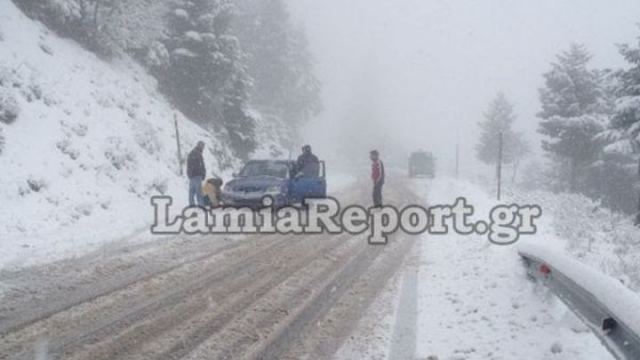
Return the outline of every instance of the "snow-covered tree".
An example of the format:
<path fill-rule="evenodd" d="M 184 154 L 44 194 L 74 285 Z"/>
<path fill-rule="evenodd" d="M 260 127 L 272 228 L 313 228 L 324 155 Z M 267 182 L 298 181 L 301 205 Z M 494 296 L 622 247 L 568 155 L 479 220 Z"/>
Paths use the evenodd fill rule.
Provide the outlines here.
<path fill-rule="evenodd" d="M 491 103 L 488 110 L 484 115 L 484 120 L 479 123 L 481 133 L 479 141 L 476 147 L 476 154 L 478 159 L 487 164 L 492 165 L 497 164 L 499 156 L 500 134 L 502 134 L 502 160 L 504 164 L 517 164 L 529 151 L 529 147 L 522 134 L 513 130 L 513 124 L 516 119 L 514 112 L 513 106 L 503 93 L 499 93 Z"/>
<path fill-rule="evenodd" d="M 95 53 L 105 56 L 112 56 L 119 50 L 116 39 L 110 33 L 111 25 L 115 12 L 125 0 L 22 0 L 15 2 L 25 13 L 42 21 L 54 30 L 77 41 Z"/>
<path fill-rule="evenodd" d="M 567 182 L 570 191 L 576 191 L 579 179 L 583 174 L 584 168 L 593 162 L 597 157 L 603 145 L 597 141 L 596 136 L 603 130 L 607 120 L 607 103 L 605 94 L 601 85 L 601 73 L 588 67 L 591 56 L 584 46 L 573 44 L 568 51 L 563 51 L 551 65 L 551 70 L 544 74 L 545 82 L 545 87 L 539 90 L 542 110 L 538 115 L 541 119 L 538 131 L 546 137 L 542 142 L 542 147 L 552 158 L 564 162 L 569 169 Z"/>
<path fill-rule="evenodd" d="M 626 154 L 628 158 L 635 158 L 635 162 L 639 161 L 640 147 L 640 37 L 636 48 L 629 45 L 621 45 L 619 50 L 622 55 L 629 64 L 628 69 L 617 71 L 616 76 L 617 82 L 615 88 L 616 101 L 615 102 L 615 111 L 610 123 L 609 128 L 605 133 L 612 142 L 607 148 L 610 152 L 614 152 L 620 154 Z M 629 171 L 636 176 L 635 189 L 630 186 L 624 191 L 627 196 L 631 193 L 637 193 L 638 183 L 637 177 L 640 172 L 640 164 L 633 166 L 629 165 Z M 640 199 L 637 211 L 636 223 L 640 225 Z"/>
<path fill-rule="evenodd" d="M 255 149 L 254 134 L 254 119 L 249 115 L 248 106 L 251 79 L 247 73 L 244 63 L 245 54 L 241 50 L 238 39 L 230 33 L 230 24 L 234 15 L 234 8 L 230 0 L 187 0 L 178 2 L 171 15 L 173 24 L 172 37 L 165 43 L 171 60 L 167 70 L 158 73 L 166 90 L 176 101 L 183 111 L 214 130 L 217 126 L 226 132 L 229 138 L 229 144 L 236 155 L 244 159 Z"/>
<path fill-rule="evenodd" d="M 603 151 L 595 162 L 585 169 L 584 184 L 583 193 L 593 199 L 600 200 L 602 204 L 611 209 L 629 214 L 635 213 L 637 205 L 634 188 L 638 182 L 636 165 L 627 154 L 614 152 L 609 152 Z"/>
<path fill-rule="evenodd" d="M 248 70 L 255 82 L 252 92 L 252 101 L 264 113 L 282 118 L 291 128 L 297 128 L 321 110 L 320 91 L 320 84 L 313 72 L 313 63 L 304 32 L 293 27 L 285 2 L 281 0 L 235 0 L 239 8 L 238 15 L 234 22 L 234 31 L 240 39 L 243 49 L 248 53 Z"/>
<path fill-rule="evenodd" d="M 223 100 L 222 111 L 223 124 L 228 134 L 228 142 L 235 155 L 242 159 L 247 159 L 251 153 L 256 147 L 256 143 L 254 130 L 255 124 L 255 120 L 246 109 L 248 84 L 242 75 L 229 80 L 231 85 L 225 92 Z"/>
<path fill-rule="evenodd" d="M 620 46 L 620 52 L 623 56 L 630 66 L 628 69 L 619 71 L 617 77 L 615 113 L 610 124 L 611 132 L 608 133 L 612 135 L 616 145 L 621 152 L 640 152 L 640 39 L 639 41 L 639 47 L 635 48 L 625 44 Z"/>

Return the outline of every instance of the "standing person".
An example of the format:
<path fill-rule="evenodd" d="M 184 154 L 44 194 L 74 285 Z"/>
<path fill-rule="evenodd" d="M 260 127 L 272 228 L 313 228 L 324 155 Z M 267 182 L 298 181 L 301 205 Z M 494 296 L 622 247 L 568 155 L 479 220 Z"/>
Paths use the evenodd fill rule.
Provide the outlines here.
<path fill-rule="evenodd" d="M 302 148 L 302 154 L 298 157 L 296 167 L 296 173 L 302 173 L 307 176 L 318 176 L 319 168 L 319 159 L 312 152 L 311 145 L 304 145 Z M 309 165 L 313 165 L 312 167 Z"/>
<path fill-rule="evenodd" d="M 194 149 L 189 153 L 187 161 L 187 175 L 189 179 L 189 202 L 190 206 L 198 205 L 203 207 L 205 205 L 202 190 L 202 186 L 206 173 L 203 157 L 203 153 L 205 145 L 203 141 L 199 141 Z"/>
<path fill-rule="evenodd" d="M 385 180 L 385 171 L 383 162 L 380 159 L 379 152 L 376 150 L 372 150 L 370 153 L 370 158 L 372 162 L 371 173 L 371 177 L 373 181 L 373 201 L 374 207 L 382 207 L 382 190 Z"/>

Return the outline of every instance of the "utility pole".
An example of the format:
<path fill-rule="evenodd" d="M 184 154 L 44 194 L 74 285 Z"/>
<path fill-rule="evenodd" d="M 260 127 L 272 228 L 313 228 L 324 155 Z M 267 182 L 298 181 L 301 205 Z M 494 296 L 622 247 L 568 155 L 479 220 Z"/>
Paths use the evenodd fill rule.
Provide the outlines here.
<path fill-rule="evenodd" d="M 640 227 L 640 197 L 639 195 L 638 202 L 638 207 L 635 220 L 634 221 L 635 226 Z M 639 157 L 638 164 L 638 174 L 640 177 L 640 159 Z"/>
<path fill-rule="evenodd" d="M 500 201 L 501 199 L 501 185 L 502 187 L 501 180 L 502 171 L 503 151 L 503 134 L 501 131 L 499 134 L 498 159 L 497 164 L 497 200 Z"/>
<path fill-rule="evenodd" d="M 174 113 L 174 121 L 176 137 L 177 149 L 177 157 L 178 163 L 179 175 L 181 176 L 183 175 L 182 162 L 181 148 L 180 139 L 179 129 L 178 126 L 177 115 L 178 114 Z"/>
<path fill-rule="evenodd" d="M 459 177 L 459 142 L 456 143 L 455 163 L 455 176 L 457 180 Z"/>

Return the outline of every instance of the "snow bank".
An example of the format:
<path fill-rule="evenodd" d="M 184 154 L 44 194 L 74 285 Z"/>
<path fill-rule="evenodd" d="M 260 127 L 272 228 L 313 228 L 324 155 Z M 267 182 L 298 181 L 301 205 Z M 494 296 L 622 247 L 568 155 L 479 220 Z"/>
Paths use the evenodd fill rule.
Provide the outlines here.
<path fill-rule="evenodd" d="M 155 80 L 133 61 L 125 57 L 108 64 L 69 40 L 59 38 L 42 25 L 28 18 L 10 1 L 0 1 L 0 91 L 4 102 L 10 104 L 2 113 L 17 113 L 16 117 L 0 124 L 0 268 L 13 267 L 77 255 L 103 245 L 107 241 L 123 238 L 138 239 L 136 235 L 150 223 L 152 214 L 149 198 L 157 194 L 171 194 L 178 205 L 187 204 L 187 179 L 180 175 L 177 163 L 174 114 L 178 117 L 183 158 L 198 140 L 206 140 L 205 160 L 209 172 L 221 173 L 226 166 L 239 164 L 228 153 L 221 138 L 213 136 L 175 111 L 157 90 Z M 277 150 L 275 144 L 269 143 L 270 150 Z"/>
<path fill-rule="evenodd" d="M 613 316 L 622 321 L 636 334 L 640 334 L 640 297 L 616 280 L 604 274 L 599 271 L 555 250 L 549 249 L 540 245 L 524 242 L 519 247 L 519 252 L 537 259 L 547 264 L 554 270 L 563 274 L 572 280 L 579 286 L 585 289 L 601 302 L 602 306 L 606 307 Z"/>
<path fill-rule="evenodd" d="M 416 358 L 461 359 L 509 359 L 600 360 L 613 358 L 594 335 L 557 299 L 529 280 L 517 251 L 517 246 L 499 246 L 491 244 L 485 236 L 450 233 L 445 235 L 424 235 L 421 239 L 420 260 L 417 265 L 419 277 L 418 288 L 417 351 Z M 437 178 L 432 181 L 414 180 L 415 191 L 425 199 L 429 205 L 452 204 L 458 196 L 464 196 L 475 208 L 474 220 L 487 219 L 490 209 L 498 203 L 480 187 L 466 181 L 443 178 Z M 552 222 L 550 213 L 543 213 L 543 223 L 538 226 L 540 232 Z M 535 236 L 528 239 L 538 242 L 539 238 Z"/>
<path fill-rule="evenodd" d="M 640 290 L 640 248 L 637 243 L 640 238 L 640 229 L 633 225 L 632 219 L 627 215 L 614 212 L 602 206 L 597 202 L 579 194 L 569 194 L 565 193 L 557 194 L 545 191 L 525 191 L 514 189 L 509 196 L 509 200 L 518 203 L 538 204 L 543 208 L 543 214 L 536 238 L 536 242 L 548 248 L 552 247 L 560 252 L 565 252 L 582 262 L 596 268 L 602 272 L 621 281 L 636 292 Z"/>

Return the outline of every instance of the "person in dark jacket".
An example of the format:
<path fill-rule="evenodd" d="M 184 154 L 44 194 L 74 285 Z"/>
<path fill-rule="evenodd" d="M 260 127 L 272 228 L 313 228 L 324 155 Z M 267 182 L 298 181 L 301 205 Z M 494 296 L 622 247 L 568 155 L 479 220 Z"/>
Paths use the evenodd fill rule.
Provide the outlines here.
<path fill-rule="evenodd" d="M 296 173 L 306 177 L 314 177 L 318 176 L 319 170 L 319 159 L 312 152 L 311 145 L 304 145 L 302 148 L 302 154 L 298 157 L 296 165 L 297 170 Z"/>
<path fill-rule="evenodd" d="M 203 191 L 202 193 L 202 184 L 206 175 L 206 171 L 203 157 L 203 153 L 205 145 L 203 141 L 199 141 L 194 149 L 189 153 L 187 161 L 187 175 L 189 179 L 189 202 L 190 206 L 205 206 Z"/>
<path fill-rule="evenodd" d="M 385 171 L 383 162 L 380 159 L 379 152 L 376 150 L 372 150 L 370 153 L 370 158 L 372 162 L 371 173 L 371 177 L 373 181 L 373 203 L 374 207 L 382 207 L 382 190 L 385 180 Z"/>

